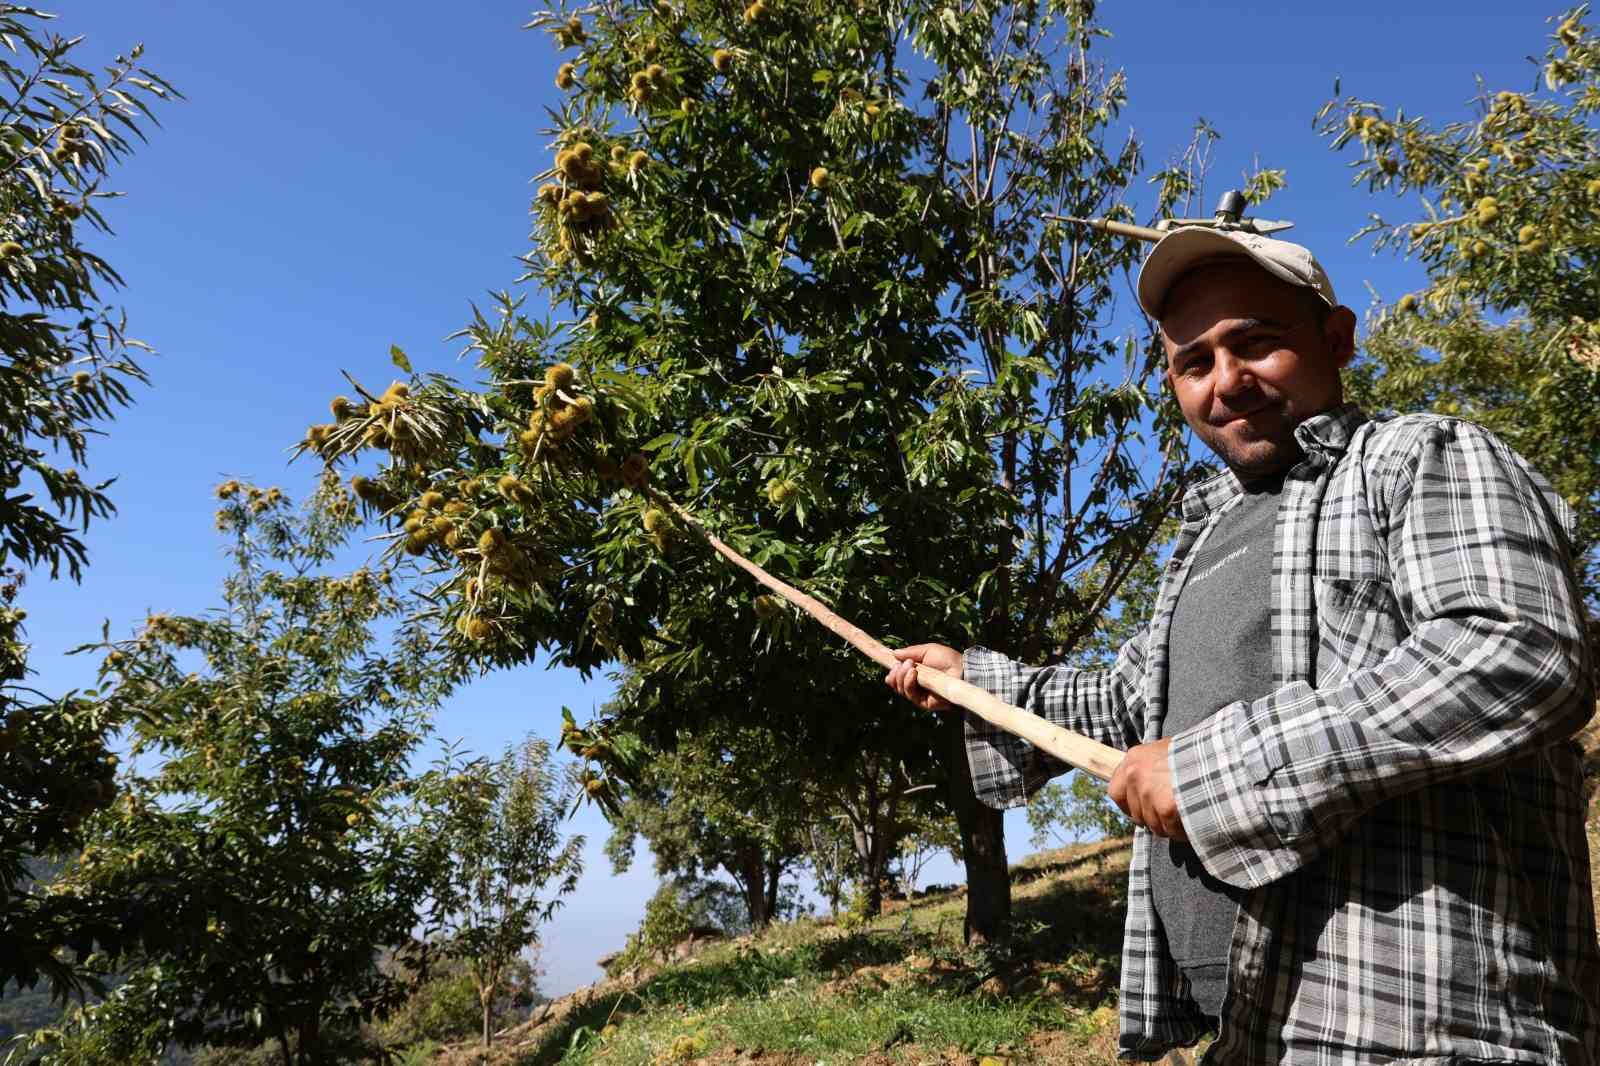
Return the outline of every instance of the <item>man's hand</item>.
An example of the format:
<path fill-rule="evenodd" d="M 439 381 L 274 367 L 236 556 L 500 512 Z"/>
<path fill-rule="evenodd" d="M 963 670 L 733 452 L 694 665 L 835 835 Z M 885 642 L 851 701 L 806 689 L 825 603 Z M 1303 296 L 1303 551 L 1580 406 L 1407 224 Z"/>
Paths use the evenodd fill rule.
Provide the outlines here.
<path fill-rule="evenodd" d="M 959 679 L 963 672 L 962 654 L 954 648 L 938 644 L 922 644 L 895 650 L 894 654 L 901 661 L 885 675 L 885 683 L 913 704 L 925 710 L 947 711 L 956 709 L 952 704 L 918 684 L 916 678 L 916 665 L 920 664 L 941 671 Z"/>
<path fill-rule="evenodd" d="M 1182 841 L 1188 840 L 1183 826 L 1173 790 L 1168 760 L 1171 737 L 1151 743 L 1138 745 L 1129 749 L 1108 783 L 1108 794 L 1135 824 L 1147 828 L 1159 836 Z"/>

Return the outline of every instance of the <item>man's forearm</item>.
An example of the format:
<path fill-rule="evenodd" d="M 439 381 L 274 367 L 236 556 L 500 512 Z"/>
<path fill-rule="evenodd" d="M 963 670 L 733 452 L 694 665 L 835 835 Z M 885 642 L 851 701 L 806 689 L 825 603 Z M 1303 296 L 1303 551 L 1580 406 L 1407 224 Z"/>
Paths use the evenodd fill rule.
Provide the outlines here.
<path fill-rule="evenodd" d="M 1143 725 L 1143 661 L 1142 634 L 1123 647 L 1112 667 L 1102 670 L 1078 670 L 1065 666 L 1029 667 L 985 648 L 970 648 L 963 656 L 963 678 L 1005 701 L 1063 727 L 1122 750 L 1138 743 Z M 1048 779 L 1070 768 L 1018 739 L 968 715 L 966 727 L 968 756 L 979 797 L 992 807 L 1017 806 Z"/>

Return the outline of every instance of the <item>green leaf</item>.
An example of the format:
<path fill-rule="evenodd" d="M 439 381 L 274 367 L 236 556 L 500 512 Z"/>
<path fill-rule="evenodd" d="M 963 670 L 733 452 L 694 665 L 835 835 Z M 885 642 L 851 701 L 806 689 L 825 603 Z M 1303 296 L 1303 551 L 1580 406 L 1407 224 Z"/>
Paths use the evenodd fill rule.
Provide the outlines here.
<path fill-rule="evenodd" d="M 653 438 L 640 446 L 640 450 L 647 453 L 652 453 L 678 441 L 680 437 L 678 433 L 666 432 Z"/>
<path fill-rule="evenodd" d="M 397 367 L 408 374 L 413 372 L 412 366 L 404 352 L 398 345 L 391 345 L 390 352 L 391 361 Z"/>
<path fill-rule="evenodd" d="M 697 467 L 697 457 L 698 445 L 690 444 L 683 450 L 682 462 L 688 487 L 691 494 L 698 493 L 700 484 L 699 473 Z"/>
<path fill-rule="evenodd" d="M 859 233 L 873 218 L 868 214 L 863 212 L 851 215 L 841 226 L 841 235 L 847 239 Z"/>

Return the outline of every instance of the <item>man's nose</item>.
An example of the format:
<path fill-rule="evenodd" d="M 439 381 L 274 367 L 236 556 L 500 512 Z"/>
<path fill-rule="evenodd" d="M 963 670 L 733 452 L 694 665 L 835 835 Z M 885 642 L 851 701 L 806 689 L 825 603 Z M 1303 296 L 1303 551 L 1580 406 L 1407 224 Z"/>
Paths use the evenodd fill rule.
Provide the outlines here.
<path fill-rule="evenodd" d="M 1223 399 L 1247 393 L 1255 387 L 1255 377 L 1245 362 L 1237 358 L 1225 349 L 1219 349 L 1214 356 L 1214 392 Z"/>

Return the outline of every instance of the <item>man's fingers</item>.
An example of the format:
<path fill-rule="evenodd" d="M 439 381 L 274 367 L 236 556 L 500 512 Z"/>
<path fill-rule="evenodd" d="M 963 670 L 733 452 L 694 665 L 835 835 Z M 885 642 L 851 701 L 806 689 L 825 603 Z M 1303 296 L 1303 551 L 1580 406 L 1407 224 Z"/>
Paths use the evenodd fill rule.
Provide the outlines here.
<path fill-rule="evenodd" d="M 885 676 L 885 682 L 899 695 L 920 708 L 926 710 L 938 710 L 947 706 L 946 702 L 920 685 L 917 680 L 917 661 L 905 659 L 895 665 Z"/>
<path fill-rule="evenodd" d="M 1134 824 L 1149 829 L 1150 825 L 1144 796 L 1138 788 L 1134 787 L 1129 790 L 1127 798 L 1128 802 L 1128 813 L 1131 820 Z"/>
<path fill-rule="evenodd" d="M 1136 824 L 1166 839 L 1188 840 L 1177 804 L 1165 772 L 1166 741 L 1133 747 L 1114 772 L 1107 787 L 1108 797 Z"/>
<path fill-rule="evenodd" d="M 1116 805 L 1125 814 L 1130 814 L 1127 799 L 1127 778 L 1124 768 L 1126 760 L 1115 769 L 1107 787 L 1108 795 Z"/>
<path fill-rule="evenodd" d="M 1150 830 L 1158 836 L 1169 839 L 1172 837 L 1171 824 L 1173 820 L 1169 819 L 1167 812 L 1152 798 L 1146 805 L 1147 825 Z"/>
<path fill-rule="evenodd" d="M 915 661 L 903 660 L 890 669 L 885 678 L 886 683 L 901 696 L 913 702 L 918 702 L 922 692 L 915 679 Z"/>
<path fill-rule="evenodd" d="M 902 691 L 908 698 L 920 698 L 923 693 L 917 681 L 916 665 L 915 661 L 903 661 L 898 665 L 899 675 L 899 680 Z"/>
<path fill-rule="evenodd" d="M 888 674 L 883 675 L 883 679 L 898 695 L 906 696 L 906 663 L 897 663 L 890 667 Z"/>
<path fill-rule="evenodd" d="M 917 679 L 917 669 L 919 665 L 959 678 L 962 671 L 961 654 L 954 649 L 938 643 L 925 643 L 892 650 L 897 660 L 883 679 L 892 689 L 915 705 L 926 710 L 950 710 L 953 705 L 921 685 Z"/>
<path fill-rule="evenodd" d="M 916 681 L 916 670 L 914 662 L 902 662 L 898 668 L 899 672 L 898 680 L 901 693 L 905 698 L 914 702 L 920 702 L 925 695 Z"/>
<path fill-rule="evenodd" d="M 961 672 L 961 653 L 955 649 L 938 643 L 924 643 L 893 650 L 893 654 L 901 661 L 911 661 L 958 676 Z"/>
<path fill-rule="evenodd" d="M 1180 815 L 1175 802 L 1169 795 L 1160 802 L 1158 807 L 1153 813 L 1160 825 L 1159 834 L 1167 838 L 1177 840 L 1186 839 Z"/>
<path fill-rule="evenodd" d="M 885 674 L 885 682 L 899 695 L 913 702 L 918 702 L 915 687 L 915 666 L 925 652 L 926 645 L 895 649 L 894 653 L 899 661 Z"/>

